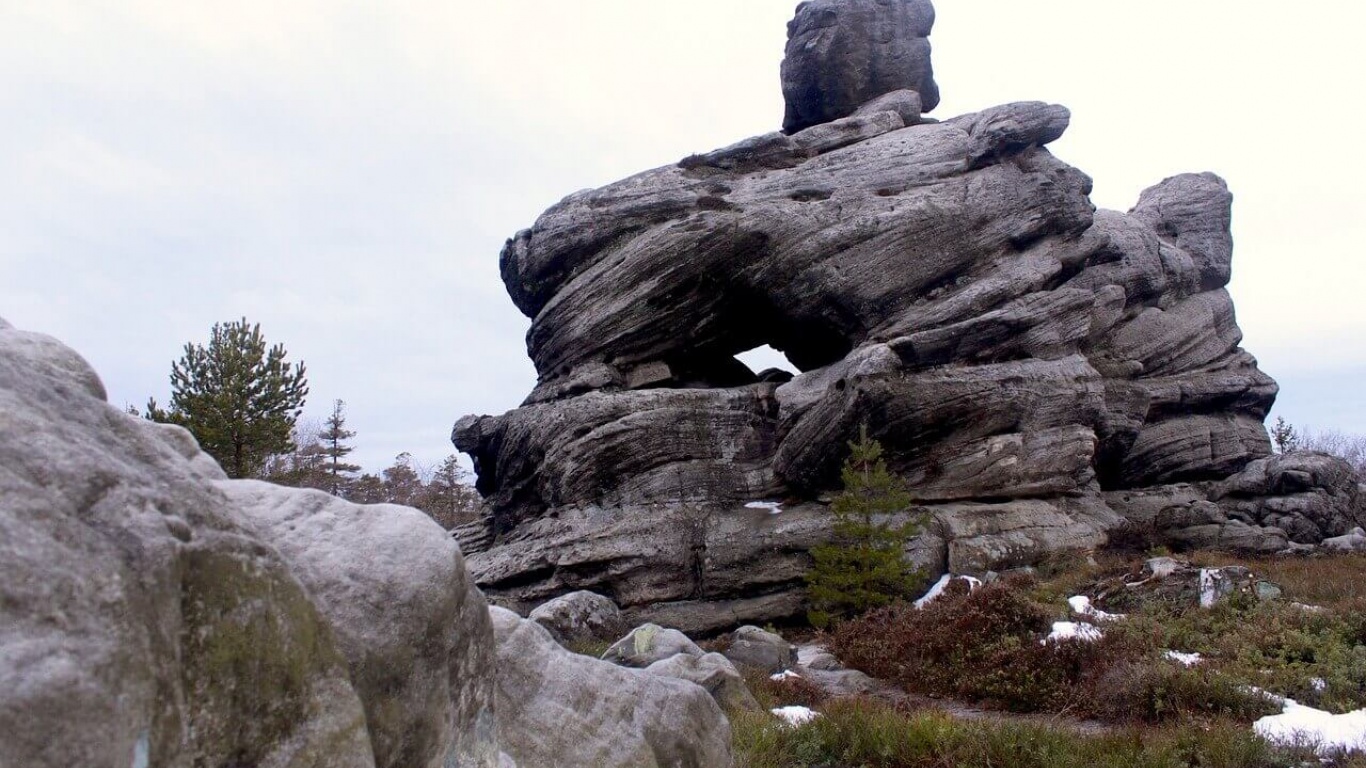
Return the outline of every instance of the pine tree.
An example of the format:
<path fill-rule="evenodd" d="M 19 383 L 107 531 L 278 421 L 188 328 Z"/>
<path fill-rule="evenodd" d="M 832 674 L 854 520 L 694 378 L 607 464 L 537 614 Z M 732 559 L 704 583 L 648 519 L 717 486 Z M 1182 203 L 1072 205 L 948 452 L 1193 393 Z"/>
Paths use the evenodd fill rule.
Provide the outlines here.
<path fill-rule="evenodd" d="M 346 490 L 346 498 L 350 501 L 360 504 L 380 504 L 388 501 L 386 489 L 384 482 L 379 476 L 367 473 L 353 481 Z"/>
<path fill-rule="evenodd" d="M 807 578 L 810 604 L 809 619 L 815 627 L 826 627 L 832 619 L 860 613 L 913 595 L 922 582 L 921 572 L 904 559 L 904 547 L 922 528 L 922 518 L 897 521 L 911 501 L 898 479 L 887 470 L 879 443 L 869 438 L 865 425 L 858 441 L 850 443 L 851 454 L 841 470 L 845 490 L 832 502 L 834 538 L 832 542 L 812 548 L 814 566 Z"/>
<path fill-rule="evenodd" d="M 248 325 L 244 317 L 241 321 L 213 325 L 208 347 L 187 342 L 181 360 L 172 363 L 172 394 L 169 408 L 163 411 L 153 399 L 148 402 L 147 418 L 184 426 L 196 437 L 204 451 L 215 458 L 231 478 L 258 477 L 271 456 L 293 452 L 292 430 L 302 411 L 308 389 L 303 362 L 290 367 L 283 345 L 267 346 L 258 324 Z"/>
<path fill-rule="evenodd" d="M 258 476 L 272 483 L 293 487 L 327 490 L 332 486 L 326 465 L 327 458 L 323 444 L 319 439 L 321 428 L 317 423 L 310 420 L 297 423 L 291 435 L 291 441 L 296 447 L 291 453 L 270 456 Z"/>
<path fill-rule="evenodd" d="M 1297 431 L 1293 425 L 1285 421 L 1284 417 L 1278 417 L 1271 430 L 1271 436 L 1278 453 L 1283 454 L 1293 452 L 1299 449 L 1301 440 Z"/>
<path fill-rule="evenodd" d="M 335 400 L 332 413 L 325 422 L 319 437 L 322 453 L 326 458 L 325 472 L 328 476 L 328 486 L 324 489 L 334 495 L 341 496 L 346 487 L 353 479 L 352 475 L 360 470 L 361 466 L 341 461 L 345 457 L 353 452 L 354 448 L 344 442 L 355 436 L 356 432 L 345 428 L 345 402 L 339 399 Z"/>
<path fill-rule="evenodd" d="M 474 519 L 479 512 L 480 502 L 477 492 L 466 482 L 467 472 L 459 463 L 457 455 L 449 455 L 433 473 L 417 506 L 445 528 L 450 529 L 460 524 Z"/>
<path fill-rule="evenodd" d="M 411 453 L 406 452 L 396 455 L 394 464 L 382 471 L 385 502 L 406 506 L 414 506 L 422 494 L 424 486 L 421 476 L 413 466 Z"/>

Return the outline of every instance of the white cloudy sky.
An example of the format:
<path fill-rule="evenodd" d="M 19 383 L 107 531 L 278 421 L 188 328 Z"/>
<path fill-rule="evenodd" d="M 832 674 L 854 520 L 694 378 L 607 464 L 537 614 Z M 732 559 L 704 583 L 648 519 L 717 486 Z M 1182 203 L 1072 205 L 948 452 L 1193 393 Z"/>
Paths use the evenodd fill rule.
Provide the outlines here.
<path fill-rule="evenodd" d="M 521 342 L 527 323 L 506 298 L 496 272 L 501 242 L 563 195 L 778 127 L 783 109 L 776 77 L 793 0 L 373 0 L 0 0 L 0 315 L 20 327 L 53 333 L 85 354 L 102 374 L 116 405 L 167 399 L 169 366 L 187 340 L 204 341 L 213 322 L 247 316 L 309 366 L 312 415 L 322 415 L 333 397 L 347 400 L 362 463 L 377 469 L 403 449 L 430 463 L 449 453 L 448 428 L 461 414 L 514 408 L 534 382 Z M 1278 412 L 1297 423 L 1366 432 L 1358 383 L 1366 374 L 1366 311 L 1358 294 L 1366 283 L 1363 123 L 1361 12 L 1344 0 L 1309 0 L 1293 5 L 1263 0 L 940 0 L 934 52 L 945 117 L 1012 100 L 1053 100 L 1073 109 L 1073 128 L 1053 151 L 1095 177 L 1097 204 L 1127 210 L 1141 189 L 1175 172 L 1213 170 L 1228 178 L 1237 198 L 1234 295 L 1248 347 L 1284 386 Z"/>

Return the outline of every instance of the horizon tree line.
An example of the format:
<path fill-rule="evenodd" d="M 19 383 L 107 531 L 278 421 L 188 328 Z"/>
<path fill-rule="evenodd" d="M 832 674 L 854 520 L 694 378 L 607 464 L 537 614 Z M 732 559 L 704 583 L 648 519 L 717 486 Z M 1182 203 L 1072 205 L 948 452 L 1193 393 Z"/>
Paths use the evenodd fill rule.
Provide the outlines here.
<path fill-rule="evenodd" d="M 448 455 L 438 466 L 419 465 L 407 451 L 397 455 L 393 464 L 377 473 L 362 473 L 362 467 L 348 461 L 356 431 L 346 428 L 345 401 L 334 399 L 330 415 L 320 424 L 300 422 L 309 388 L 304 363 L 290 364 L 283 344 L 268 346 L 259 325 L 242 320 L 214 324 L 207 346 L 186 342 L 181 359 L 172 362 L 170 403 L 164 408 L 150 398 L 143 413 L 130 405 L 129 412 L 157 422 L 177 424 L 189 430 L 231 478 L 262 480 L 282 485 L 320 490 L 362 504 L 392 503 L 419 508 L 447 529 L 478 518 L 484 506 L 455 454 Z"/>

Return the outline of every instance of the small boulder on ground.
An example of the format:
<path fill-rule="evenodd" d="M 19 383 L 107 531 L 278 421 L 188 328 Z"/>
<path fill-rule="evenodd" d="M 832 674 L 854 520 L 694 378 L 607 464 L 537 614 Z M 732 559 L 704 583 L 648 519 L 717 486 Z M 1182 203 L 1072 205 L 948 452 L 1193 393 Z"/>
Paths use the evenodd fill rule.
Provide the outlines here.
<path fill-rule="evenodd" d="M 691 682 L 621 667 L 570 652 L 556 643 L 544 626 L 497 607 L 490 609 L 497 649 L 498 736 L 505 751 L 522 766 L 585 766 L 647 768 L 728 768 L 732 763 L 730 725 L 723 712 L 706 690 Z"/>
<path fill-rule="evenodd" d="M 1366 530 L 1358 527 L 1346 535 L 1325 539 L 1321 545 L 1324 549 L 1354 552 L 1366 551 Z"/>
<path fill-rule="evenodd" d="M 645 668 L 656 662 L 681 654 L 701 657 L 705 653 L 693 641 L 680 631 L 647 623 L 634 629 L 626 636 L 616 642 L 603 654 L 602 659 L 625 667 Z"/>
<path fill-rule="evenodd" d="M 1169 557 L 1156 557 L 1145 562 L 1139 575 L 1131 574 L 1102 581 L 1092 591 L 1095 601 L 1113 610 L 1126 611 L 1135 610 L 1145 603 L 1158 602 L 1173 605 L 1198 605 L 1209 608 L 1236 595 L 1245 595 L 1257 600 L 1275 600 L 1282 596 L 1282 589 L 1273 582 L 1261 578 L 1248 568 L 1241 566 L 1227 566 L 1220 568 L 1197 568 L 1184 559 Z"/>
<path fill-rule="evenodd" d="M 1237 594 L 1246 594 L 1261 600 L 1278 600 L 1282 594 L 1281 588 L 1272 582 L 1260 579 L 1248 568 L 1241 566 L 1227 566 L 1222 568 L 1200 569 L 1199 576 L 1199 599 L 1201 607 L 1209 608 Z"/>
<path fill-rule="evenodd" d="M 724 651 L 725 656 L 738 666 L 755 668 L 771 673 L 781 672 L 795 667 L 797 663 L 797 649 L 778 635 L 754 626 L 744 626 L 732 633 L 730 647 Z"/>
<path fill-rule="evenodd" d="M 527 618 L 542 625 L 562 644 L 592 641 L 611 641 L 619 637 L 627 629 L 619 607 L 610 598 L 588 591 L 578 591 L 550 600 L 533 610 Z"/>
<path fill-rule="evenodd" d="M 797 675 L 819 688 L 829 697 L 860 696 L 867 695 L 875 691 L 878 687 L 877 681 L 860 671 L 845 668 L 829 650 L 819 645 L 802 645 L 798 650 L 798 663 L 795 669 Z"/>
<path fill-rule="evenodd" d="M 645 670 L 652 674 L 689 681 L 703 687 L 726 712 L 745 711 L 757 711 L 761 708 L 735 666 L 723 654 L 709 653 L 700 657 L 682 653 L 649 665 Z"/>

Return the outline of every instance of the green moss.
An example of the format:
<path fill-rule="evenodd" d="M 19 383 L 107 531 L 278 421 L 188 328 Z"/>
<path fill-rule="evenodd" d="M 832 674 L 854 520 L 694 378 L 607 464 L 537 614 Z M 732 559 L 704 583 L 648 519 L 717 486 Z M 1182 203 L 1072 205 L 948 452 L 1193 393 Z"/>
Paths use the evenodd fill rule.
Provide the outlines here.
<path fill-rule="evenodd" d="M 345 676 L 343 661 L 333 645 L 330 631 L 300 588 L 279 564 L 253 554 L 196 549 L 187 554 L 182 585 L 182 663 L 190 703 L 191 723 L 196 743 L 196 765 L 255 765 L 286 739 L 300 726 L 318 714 L 317 680 Z"/>

